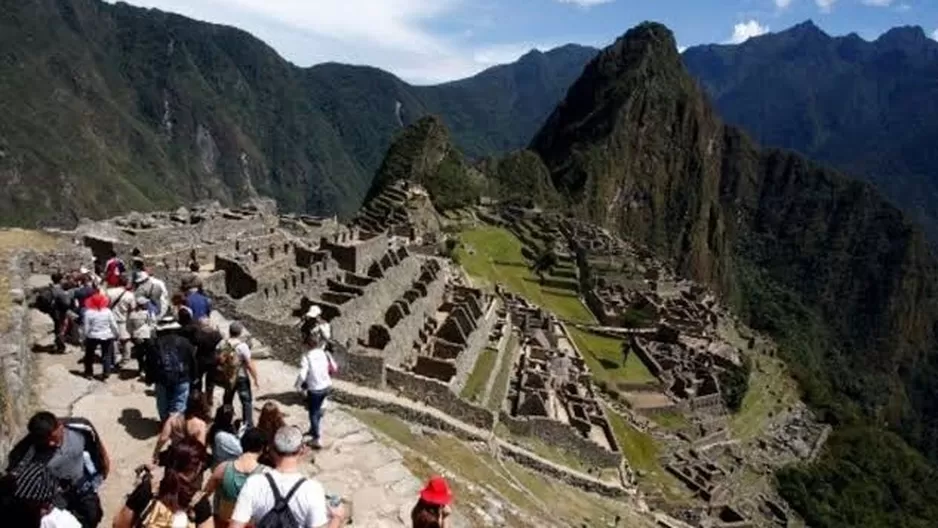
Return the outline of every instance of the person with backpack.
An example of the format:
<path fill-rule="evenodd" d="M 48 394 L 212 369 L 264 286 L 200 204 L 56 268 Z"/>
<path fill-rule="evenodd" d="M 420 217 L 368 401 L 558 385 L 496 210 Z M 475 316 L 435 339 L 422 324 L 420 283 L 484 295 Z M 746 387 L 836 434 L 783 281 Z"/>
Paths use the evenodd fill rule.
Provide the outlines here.
<path fill-rule="evenodd" d="M 191 384 L 191 376 L 195 369 L 195 349 L 190 342 L 180 334 L 181 326 L 173 321 L 163 321 L 157 327 L 157 338 L 147 352 L 145 371 L 145 383 L 155 385 L 156 400 L 159 418 L 162 424 L 172 414 L 181 414 L 185 412 Z"/>
<path fill-rule="evenodd" d="M 301 458 L 304 448 L 302 430 L 293 426 L 285 426 L 278 431 L 274 440 L 275 468 L 268 472 L 249 476 L 240 492 L 231 517 L 230 528 L 244 528 L 249 524 L 256 528 L 337 528 L 345 523 L 347 516 L 345 506 L 341 503 L 335 506 L 328 505 L 324 489 L 320 482 L 305 478 L 300 471 Z"/>
<path fill-rule="evenodd" d="M 331 391 L 332 385 L 331 376 L 336 373 L 335 363 L 330 353 L 325 350 L 325 337 L 320 332 L 311 332 L 306 335 L 305 343 L 309 348 L 301 360 L 300 368 L 296 382 L 297 388 L 305 392 L 310 424 L 308 433 L 311 438 L 310 446 L 316 449 L 321 449 L 321 422 L 323 406 Z"/>
<path fill-rule="evenodd" d="M 155 277 L 150 276 L 146 271 L 139 271 L 136 276 L 135 281 L 135 291 L 136 295 L 145 297 L 151 301 L 152 305 L 152 313 L 157 320 L 163 319 L 170 309 L 170 300 L 168 291 L 165 282 Z"/>
<path fill-rule="evenodd" d="M 229 525 L 235 504 L 245 483 L 250 476 L 264 472 L 271 469 L 258 461 L 267 444 L 265 435 L 259 430 L 253 428 L 245 431 L 240 440 L 241 454 L 236 459 L 227 461 L 216 466 L 205 488 L 206 495 L 214 494 L 215 502 L 215 528 L 225 528 Z"/>
<path fill-rule="evenodd" d="M 104 268 L 104 275 L 105 283 L 110 287 L 117 287 L 122 285 L 124 281 L 123 275 L 127 270 L 124 261 L 120 259 L 115 251 L 112 249 L 108 251 L 108 259 L 105 263 Z"/>
<path fill-rule="evenodd" d="M 29 464 L 43 465 L 57 482 L 58 489 L 52 503 L 57 507 L 69 511 L 81 524 L 82 528 L 95 528 L 104 516 L 97 490 L 110 473 L 110 457 L 94 426 L 87 420 L 80 418 L 58 418 L 49 412 L 43 411 L 31 416 L 27 426 L 28 434 L 14 446 L 9 456 L 7 473 L 16 474 Z"/>
<path fill-rule="evenodd" d="M 222 341 L 219 346 L 216 383 L 225 389 L 223 404 L 231 404 L 236 393 L 242 406 L 242 422 L 249 427 L 253 426 L 252 387 L 258 389 L 258 379 L 256 367 L 251 357 L 251 351 L 249 346 L 243 338 L 245 330 L 243 324 L 237 321 L 230 323 L 229 332 L 229 338 Z"/>
<path fill-rule="evenodd" d="M 100 347 L 103 368 L 101 381 L 106 381 L 111 374 L 115 363 L 115 344 L 120 334 L 119 326 L 114 313 L 109 307 L 110 302 L 106 294 L 99 292 L 86 300 L 86 310 L 83 320 L 83 326 L 85 343 L 84 368 L 84 376 L 90 379 L 93 374 L 93 367 L 95 360 L 95 351 Z"/>
<path fill-rule="evenodd" d="M 150 352 L 154 347 L 154 342 L 156 322 L 148 309 L 150 301 L 146 298 L 141 296 L 135 298 L 135 308 L 127 315 L 126 326 L 132 345 L 132 356 L 137 359 L 140 377 L 144 375 L 148 357 Z"/>
<path fill-rule="evenodd" d="M 187 439 L 194 439 L 207 446 L 210 417 L 210 410 L 206 404 L 203 396 L 200 392 L 192 391 L 189 396 L 185 412 L 181 414 L 171 414 L 164 424 L 155 446 L 152 460 L 154 464 L 165 466 L 165 458 L 161 458 L 165 452 L 161 451 L 167 443 L 177 444 Z"/>
<path fill-rule="evenodd" d="M 58 492 L 58 484 L 46 466 L 38 463 L 28 463 L 18 468 L 13 472 L 0 477 L 0 505 L 5 525 L 26 528 L 82 528 L 80 522 L 68 511 L 55 506 L 54 500 Z"/>
<path fill-rule="evenodd" d="M 115 518 L 113 524 L 113 528 L 213 528 L 214 524 L 211 505 L 206 495 L 201 493 L 201 477 L 207 458 L 206 447 L 194 439 L 186 439 L 169 448 L 164 475 L 156 487 L 149 468 L 145 466 L 138 470 L 142 475 L 140 482 L 130 494 L 122 508 Z"/>
<path fill-rule="evenodd" d="M 193 344 L 196 350 L 196 363 L 197 371 L 193 377 L 192 389 L 204 392 L 210 406 L 213 405 L 216 376 L 217 355 L 219 351 L 219 346 L 223 339 L 222 335 L 207 317 L 190 321 L 183 331 L 183 335 Z"/>
<path fill-rule="evenodd" d="M 68 313 L 72 303 L 72 298 L 65 288 L 63 274 L 56 272 L 50 275 L 51 283 L 38 290 L 33 306 L 39 311 L 49 316 L 53 322 L 54 344 L 55 352 L 61 354 L 65 352 L 65 338 L 68 322 Z"/>

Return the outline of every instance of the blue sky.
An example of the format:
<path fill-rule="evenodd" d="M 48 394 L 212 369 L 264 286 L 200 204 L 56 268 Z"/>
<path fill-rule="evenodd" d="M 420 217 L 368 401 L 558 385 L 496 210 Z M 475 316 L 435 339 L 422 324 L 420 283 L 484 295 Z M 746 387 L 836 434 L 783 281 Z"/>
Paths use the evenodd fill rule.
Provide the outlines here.
<path fill-rule="evenodd" d="M 918 25 L 938 39 L 938 0 L 128 0 L 132 4 L 172 11 L 199 19 L 240 27 L 261 38 L 292 62 L 304 66 L 330 61 L 377 66 L 390 71 L 411 82 L 423 84 L 462 78 L 495 64 L 512 61 L 532 48 L 546 49 L 570 42 L 598 46 L 604 46 L 636 24 L 647 19 L 666 23 L 674 32 L 681 47 L 705 43 L 738 42 L 767 31 L 779 31 L 810 18 L 832 36 L 854 32 L 871 41 L 891 27 L 902 25 Z"/>

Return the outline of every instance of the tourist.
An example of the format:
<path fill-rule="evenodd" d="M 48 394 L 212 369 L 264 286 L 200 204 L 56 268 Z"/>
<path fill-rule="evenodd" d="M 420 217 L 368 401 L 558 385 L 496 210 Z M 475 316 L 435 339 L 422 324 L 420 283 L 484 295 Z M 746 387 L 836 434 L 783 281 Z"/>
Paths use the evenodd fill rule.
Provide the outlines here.
<path fill-rule="evenodd" d="M 452 501 L 452 494 L 447 482 L 442 476 L 433 476 L 421 492 L 417 503 L 411 511 L 412 528 L 449 528 L 448 519 L 450 515 L 450 505 Z"/>
<path fill-rule="evenodd" d="M 323 527 L 336 528 L 343 525 L 347 519 L 344 505 L 340 504 L 334 507 L 328 505 L 322 484 L 315 480 L 305 478 L 300 471 L 300 459 L 303 452 L 303 432 L 294 426 L 284 426 L 276 433 L 273 444 L 276 466 L 271 471 L 249 477 L 241 490 L 231 517 L 230 528 L 243 528 L 249 524 L 257 524 L 283 518 L 290 518 L 295 526 L 319 528 Z"/>
<path fill-rule="evenodd" d="M 317 305 L 312 305 L 304 315 L 301 328 L 301 332 L 304 338 L 313 333 L 319 333 L 327 343 L 332 339 L 331 328 L 330 324 L 322 317 L 322 309 Z"/>
<path fill-rule="evenodd" d="M 119 331 L 118 336 L 118 343 L 116 357 L 116 363 L 120 364 L 123 358 L 129 357 L 131 350 L 131 337 L 127 327 L 127 320 L 130 314 L 135 308 L 136 303 L 133 291 L 133 284 L 128 275 L 124 277 L 118 283 L 107 288 L 105 292 L 109 300 L 109 306 L 113 313 L 117 322 Z"/>
<path fill-rule="evenodd" d="M 27 425 L 28 435 L 16 444 L 10 453 L 7 472 L 16 473 L 32 463 L 44 465 L 61 486 L 54 500 L 55 506 L 70 511 L 84 528 L 95 528 L 101 521 L 103 514 L 97 489 L 110 473 L 110 457 L 94 426 L 87 420 L 79 418 L 60 419 L 48 412 L 42 411 L 32 416 Z"/>
<path fill-rule="evenodd" d="M 141 296 L 135 298 L 135 305 L 133 310 L 127 315 L 126 328 L 131 340 L 133 346 L 132 351 L 132 355 L 137 359 L 138 363 L 139 375 L 143 376 L 147 359 L 148 351 L 152 348 L 156 322 L 148 309 L 149 301 L 147 298 Z"/>
<path fill-rule="evenodd" d="M 170 309 L 169 294 L 165 283 L 161 280 L 155 277 L 150 276 L 146 271 L 141 271 L 137 273 L 135 281 L 135 289 L 136 295 L 146 297 L 152 304 L 151 310 L 157 320 L 163 319 Z"/>
<path fill-rule="evenodd" d="M 92 377 L 95 358 L 95 351 L 100 347 L 103 367 L 102 378 L 105 382 L 112 372 L 114 365 L 115 342 L 121 334 L 114 312 L 109 308 L 110 302 L 106 294 L 99 292 L 89 297 L 85 304 L 86 308 L 83 320 L 83 330 L 85 343 L 84 366 L 84 375 L 88 378 Z"/>
<path fill-rule="evenodd" d="M 244 327 L 239 321 L 235 321 L 230 324 L 229 331 L 229 338 L 222 341 L 219 345 L 219 367 L 222 372 L 221 377 L 227 384 L 222 403 L 232 404 L 235 394 L 237 394 L 242 408 L 242 422 L 249 427 L 253 425 L 253 415 L 252 382 L 255 389 L 258 388 L 258 379 L 256 367 L 251 357 L 251 349 L 243 339 Z"/>
<path fill-rule="evenodd" d="M 186 439 L 193 439 L 206 446 L 209 429 L 210 412 L 201 393 L 197 392 L 190 392 L 184 413 L 173 413 L 165 421 L 155 446 L 152 460 L 154 464 L 165 466 L 165 458 L 161 459 L 162 449 L 167 443 L 177 444 Z"/>
<path fill-rule="evenodd" d="M 126 267 L 123 261 L 118 257 L 116 252 L 112 249 L 108 251 L 108 259 L 105 264 L 103 272 L 106 284 L 110 287 L 115 287 L 122 286 L 124 282 L 123 274 L 126 272 Z"/>
<path fill-rule="evenodd" d="M 0 489 L 0 502 L 4 518 L 4 525 L 20 528 L 83 528 L 74 515 L 66 510 L 56 507 L 55 499 L 58 494 L 58 485 L 55 478 L 44 464 L 30 463 L 23 465 L 14 472 L 4 476 Z"/>
<path fill-rule="evenodd" d="M 219 406 L 208 437 L 212 450 L 212 460 L 213 466 L 238 458 L 242 453 L 241 442 L 237 432 L 238 428 L 234 418 L 234 409 L 231 404 Z"/>
<path fill-rule="evenodd" d="M 51 283 L 37 292 L 34 307 L 41 312 L 49 316 L 53 323 L 54 347 L 56 353 L 61 354 L 65 352 L 65 336 L 69 319 L 68 313 L 72 300 L 70 294 L 66 291 L 64 278 L 61 273 L 56 272 L 50 275 Z"/>
<path fill-rule="evenodd" d="M 87 300 L 99 291 L 95 286 L 87 268 L 82 267 L 74 275 L 74 279 L 75 287 L 72 293 L 73 305 L 75 311 L 77 315 L 77 322 L 81 325 L 86 309 Z"/>
<path fill-rule="evenodd" d="M 257 461 L 267 445 L 266 438 L 258 429 L 247 429 L 240 440 L 240 449 L 242 453 L 236 459 L 227 461 L 216 466 L 205 488 L 206 496 L 214 493 L 215 501 L 215 528 L 226 528 L 230 522 L 234 507 L 240 493 L 245 483 L 250 476 L 271 469 Z"/>
<path fill-rule="evenodd" d="M 186 297 L 187 305 L 191 311 L 194 319 L 199 320 L 209 318 L 213 308 L 210 298 L 203 293 L 201 279 L 197 276 L 192 276 L 183 287 L 187 287 Z"/>
<path fill-rule="evenodd" d="M 275 463 L 273 453 L 273 442 L 276 434 L 280 429 L 286 425 L 285 416 L 275 402 L 267 402 L 262 408 L 259 417 L 257 428 L 264 436 L 267 440 L 268 448 L 261 456 L 261 462 L 272 467 Z"/>
<path fill-rule="evenodd" d="M 124 506 L 116 517 L 113 524 L 113 528 L 140 528 L 176 526 L 188 527 L 191 520 L 197 528 L 213 528 L 213 520 L 211 504 L 206 496 L 202 495 L 196 500 L 201 488 L 201 477 L 207 457 L 205 446 L 194 439 L 188 438 L 174 445 L 168 450 L 164 475 L 155 491 L 149 468 L 143 469 L 144 477 L 128 497 Z"/>
<path fill-rule="evenodd" d="M 147 353 L 147 360 L 145 364 L 145 382 L 154 384 L 159 418 L 162 424 L 171 414 L 176 414 L 185 412 L 191 384 L 191 373 L 195 371 L 195 350 L 191 343 L 179 334 L 182 327 L 174 321 L 163 321 L 157 327 L 157 337 L 152 347 Z"/>
<path fill-rule="evenodd" d="M 195 347 L 197 371 L 193 377 L 193 389 L 203 391 L 210 406 L 214 403 L 215 380 L 218 348 L 223 339 L 222 333 L 206 318 L 192 320 L 184 330 L 184 335 Z"/>
<path fill-rule="evenodd" d="M 297 380 L 297 387 L 305 392 L 310 424 L 308 433 L 311 438 L 311 446 L 315 449 L 321 449 L 321 422 L 323 406 L 331 390 L 332 384 L 331 375 L 335 370 L 334 361 L 326 350 L 324 336 L 318 332 L 312 332 L 306 335 L 306 345 L 310 348 L 302 358 Z"/>

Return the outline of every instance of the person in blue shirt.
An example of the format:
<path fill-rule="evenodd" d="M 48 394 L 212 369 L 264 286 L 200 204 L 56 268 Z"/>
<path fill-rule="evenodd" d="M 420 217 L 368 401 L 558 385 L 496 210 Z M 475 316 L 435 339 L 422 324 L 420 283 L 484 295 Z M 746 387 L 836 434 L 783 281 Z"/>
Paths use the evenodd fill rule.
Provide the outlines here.
<path fill-rule="evenodd" d="M 196 321 L 209 317 L 212 310 L 212 303 L 208 296 L 203 293 L 201 280 L 196 276 L 188 278 L 187 285 L 186 301 L 189 308 L 192 313 L 192 318 Z"/>

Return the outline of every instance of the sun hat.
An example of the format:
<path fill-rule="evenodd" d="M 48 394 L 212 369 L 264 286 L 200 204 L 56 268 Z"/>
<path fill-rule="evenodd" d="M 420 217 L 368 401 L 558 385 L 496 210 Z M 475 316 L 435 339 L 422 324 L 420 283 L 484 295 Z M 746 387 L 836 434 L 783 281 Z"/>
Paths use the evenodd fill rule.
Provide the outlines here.
<path fill-rule="evenodd" d="M 319 317 L 322 313 L 321 308 L 317 305 L 312 305 L 307 312 L 305 316 L 308 318 L 315 318 Z"/>
<path fill-rule="evenodd" d="M 281 455 L 288 456 L 299 453 L 303 445 L 303 433 L 298 427 L 290 425 L 285 425 L 277 430 L 275 434 L 273 443 L 276 452 Z"/>
<path fill-rule="evenodd" d="M 435 476 L 430 478 L 426 485 L 420 493 L 420 499 L 428 503 L 440 506 L 448 506 L 452 501 L 452 493 L 445 478 L 441 476 Z"/>

